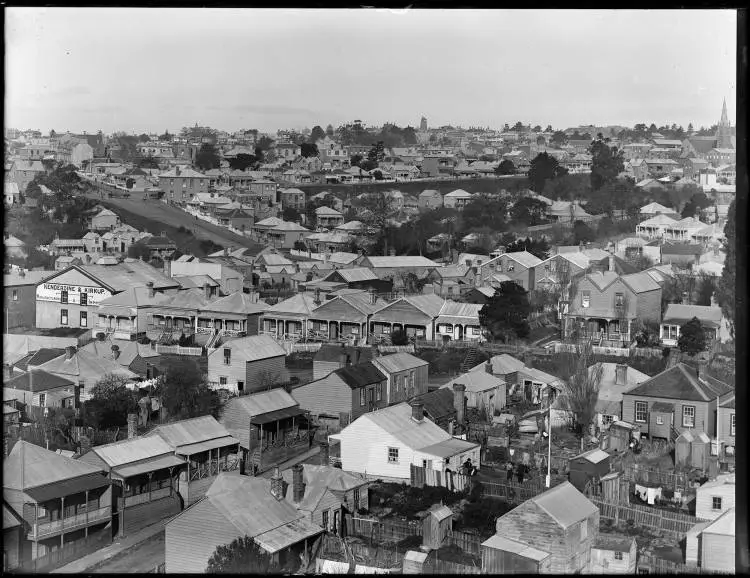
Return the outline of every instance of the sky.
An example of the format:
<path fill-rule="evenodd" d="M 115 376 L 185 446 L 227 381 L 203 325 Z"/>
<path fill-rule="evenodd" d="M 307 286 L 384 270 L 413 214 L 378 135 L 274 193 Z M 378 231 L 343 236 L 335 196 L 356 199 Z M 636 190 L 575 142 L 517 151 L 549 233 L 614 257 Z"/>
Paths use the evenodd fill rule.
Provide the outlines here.
<path fill-rule="evenodd" d="M 534 10 L 394 10 L 23 8 L 6 8 L 6 126 L 46 131 L 160 132 L 198 124 L 228 131 L 256 128 L 262 131 L 342 124 L 359 118 L 368 125 L 418 126 L 423 114 L 431 127 L 446 125 L 501 127 L 519 121 L 562 129 L 586 124 L 631 126 L 636 123 L 710 126 L 719 120 L 724 97 L 733 125 L 736 107 L 736 13 L 728 10 Z"/>

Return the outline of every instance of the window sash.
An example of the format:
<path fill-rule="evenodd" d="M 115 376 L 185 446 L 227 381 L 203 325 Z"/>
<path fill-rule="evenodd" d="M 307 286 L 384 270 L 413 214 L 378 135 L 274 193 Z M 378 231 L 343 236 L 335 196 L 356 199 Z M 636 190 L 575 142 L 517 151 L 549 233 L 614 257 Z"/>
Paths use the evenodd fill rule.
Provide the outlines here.
<path fill-rule="evenodd" d="M 683 427 L 695 427 L 695 406 L 683 406 Z"/>
<path fill-rule="evenodd" d="M 648 410 L 648 406 L 647 402 L 635 401 L 635 407 L 634 416 L 636 422 L 645 423 L 646 421 Z"/>
<path fill-rule="evenodd" d="M 736 428 L 736 414 L 731 414 L 730 419 L 730 436 L 735 436 Z"/>
<path fill-rule="evenodd" d="M 712 499 L 712 509 L 715 510 L 721 510 L 722 508 L 722 499 L 721 497 L 713 496 Z"/>
<path fill-rule="evenodd" d="M 398 448 L 396 448 L 388 447 L 387 449 L 388 463 L 398 463 L 399 453 Z"/>

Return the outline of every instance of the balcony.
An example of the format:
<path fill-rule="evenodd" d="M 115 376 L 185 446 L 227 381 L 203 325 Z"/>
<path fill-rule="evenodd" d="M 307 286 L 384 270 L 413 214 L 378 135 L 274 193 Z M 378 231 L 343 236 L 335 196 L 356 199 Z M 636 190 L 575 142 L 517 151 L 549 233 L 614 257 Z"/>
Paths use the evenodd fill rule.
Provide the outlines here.
<path fill-rule="evenodd" d="M 239 470 L 239 458 L 236 456 L 228 456 L 219 460 L 213 459 L 207 462 L 201 463 L 196 466 L 191 463 L 190 468 L 190 482 L 207 478 L 218 475 L 219 472 L 227 472 Z"/>
<path fill-rule="evenodd" d="M 166 486 L 165 488 L 157 489 L 147 492 L 130 496 L 126 496 L 124 499 L 124 507 L 129 507 L 158 500 L 169 496 L 173 493 L 172 488 Z"/>
<path fill-rule="evenodd" d="M 37 540 L 58 534 L 64 531 L 70 531 L 81 528 L 96 523 L 111 519 L 111 507 L 107 506 L 101 508 L 78 514 L 53 521 L 34 524 L 26 537 L 31 540 Z"/>

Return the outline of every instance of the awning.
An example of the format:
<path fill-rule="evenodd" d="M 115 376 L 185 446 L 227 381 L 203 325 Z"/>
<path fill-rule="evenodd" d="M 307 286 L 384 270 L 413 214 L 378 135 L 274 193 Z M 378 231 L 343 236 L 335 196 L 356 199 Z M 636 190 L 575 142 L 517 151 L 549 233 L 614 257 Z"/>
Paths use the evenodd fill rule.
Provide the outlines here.
<path fill-rule="evenodd" d="M 224 437 L 197 443 L 181 446 L 176 449 L 176 453 L 182 455 L 192 455 L 209 450 L 234 445 L 238 445 L 240 441 L 230 436 Z"/>
<path fill-rule="evenodd" d="M 279 527 L 254 537 L 254 540 L 265 550 L 272 554 L 278 552 L 301 542 L 307 538 L 311 538 L 322 533 L 323 529 L 319 526 L 302 518 L 292 521 Z"/>
<path fill-rule="evenodd" d="M 478 317 L 463 316 L 459 316 L 441 315 L 436 320 L 436 325 L 443 324 L 457 324 L 462 325 L 479 326 L 480 322 Z"/>
<path fill-rule="evenodd" d="M 33 488 L 24 490 L 24 492 L 34 500 L 39 503 L 73 494 L 82 493 L 86 491 L 107 486 L 111 483 L 108 478 L 104 476 L 104 472 L 100 473 L 93 473 Z"/>
<path fill-rule="evenodd" d="M 400 310 L 401 311 L 388 311 L 386 310 L 373 315 L 370 321 L 377 323 L 392 323 L 409 325 L 426 326 L 430 324 L 431 320 L 429 316 L 419 313 Z"/>
<path fill-rule="evenodd" d="M 452 457 L 461 453 L 470 451 L 480 447 L 478 444 L 454 438 L 446 440 L 416 450 L 420 453 L 444 458 Z"/>
<path fill-rule="evenodd" d="M 252 417 L 251 420 L 251 424 L 256 425 L 263 425 L 277 421 L 282 419 L 305 414 L 305 410 L 297 406 L 285 408 L 278 410 L 276 410 Z"/>
<path fill-rule="evenodd" d="M 172 454 L 164 456 L 158 457 L 139 464 L 119 466 L 113 469 L 113 473 L 123 478 L 127 478 L 141 474 L 156 471 L 162 469 L 181 465 L 186 463 L 185 461 Z"/>

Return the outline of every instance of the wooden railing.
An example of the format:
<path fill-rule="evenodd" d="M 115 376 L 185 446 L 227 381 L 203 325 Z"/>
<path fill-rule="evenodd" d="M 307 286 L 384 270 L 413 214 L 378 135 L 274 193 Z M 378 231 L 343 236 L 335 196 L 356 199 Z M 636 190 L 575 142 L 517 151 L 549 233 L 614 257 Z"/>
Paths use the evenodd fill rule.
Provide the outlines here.
<path fill-rule="evenodd" d="M 189 481 L 194 481 L 218 475 L 219 471 L 236 471 L 239 467 L 239 457 L 228 457 L 218 459 L 220 460 L 213 459 L 207 462 L 201 463 L 196 466 L 190 464 L 190 477 Z"/>
<path fill-rule="evenodd" d="M 37 540 L 60 532 L 64 530 L 68 531 L 110 518 L 111 518 L 111 507 L 107 506 L 98 509 L 66 517 L 53 521 L 35 524 L 31 526 L 31 530 L 28 535 L 29 539 Z"/>

